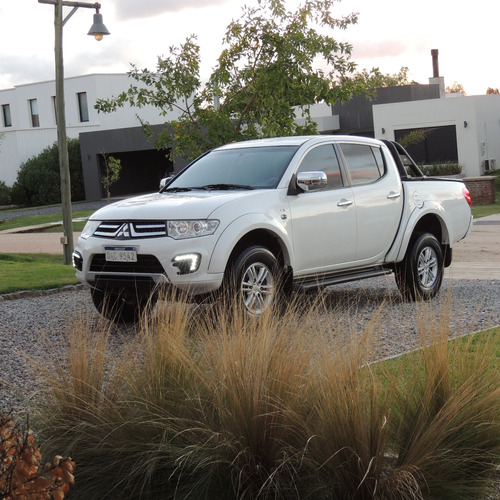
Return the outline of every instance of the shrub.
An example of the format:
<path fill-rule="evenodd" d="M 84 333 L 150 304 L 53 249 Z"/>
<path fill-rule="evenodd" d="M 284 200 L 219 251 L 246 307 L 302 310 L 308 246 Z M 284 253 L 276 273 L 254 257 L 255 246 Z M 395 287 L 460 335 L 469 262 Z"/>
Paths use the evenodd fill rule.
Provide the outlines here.
<path fill-rule="evenodd" d="M 439 325 L 430 318 L 421 324 L 423 348 L 399 366 L 369 363 L 374 351 L 371 342 L 381 320 L 376 316 L 366 332 L 342 331 L 342 317 L 337 324 L 319 299 L 313 303 L 298 295 L 297 301 L 256 321 L 247 319 L 233 307 L 198 308 L 170 296 L 160 302 L 154 315 L 144 319 L 137 337 L 131 339 L 120 353 L 109 350 L 111 325 L 103 321 L 96 328 L 94 319 L 81 320 L 68 331 L 68 361 L 44 369 L 48 389 L 37 407 L 41 434 L 49 450 L 59 449 L 78 455 L 78 487 L 71 491 L 78 498 L 172 498 L 243 499 L 269 498 L 422 499 L 471 498 L 484 493 L 499 461 L 500 441 L 500 368 L 492 353 L 492 344 L 498 341 L 498 332 L 487 344 L 476 346 L 470 336 L 465 351 L 449 345 L 445 318 L 440 318 Z"/>
<path fill-rule="evenodd" d="M 443 176 L 460 175 L 462 171 L 462 167 L 456 162 L 450 161 L 441 161 L 430 164 L 420 165 L 420 168 L 425 175 L 430 176 Z"/>
<path fill-rule="evenodd" d="M 0 181 L 0 205 L 9 205 L 11 202 L 11 195 L 10 197 L 11 192 L 11 188 L 6 185 L 4 181 Z"/>
<path fill-rule="evenodd" d="M 51 147 L 46 148 L 37 156 L 26 161 L 21 166 L 11 192 L 12 203 L 23 206 L 36 206 L 61 203 L 58 145 L 54 143 Z M 72 201 L 83 200 L 85 197 L 79 139 L 69 139 L 68 146 Z"/>
<path fill-rule="evenodd" d="M 24 499 L 29 500 L 43 500 L 51 498 L 61 500 L 69 490 L 70 485 L 74 483 L 73 471 L 75 464 L 71 459 L 56 456 L 52 464 L 43 464 L 41 454 L 29 427 L 24 434 L 12 417 L 0 414 L 0 498 L 4 500 Z"/>

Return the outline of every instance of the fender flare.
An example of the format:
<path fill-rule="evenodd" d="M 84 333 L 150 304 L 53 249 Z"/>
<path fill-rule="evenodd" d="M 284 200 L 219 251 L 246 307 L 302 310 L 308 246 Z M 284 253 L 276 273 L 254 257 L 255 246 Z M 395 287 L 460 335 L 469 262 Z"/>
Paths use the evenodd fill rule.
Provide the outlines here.
<path fill-rule="evenodd" d="M 438 203 L 432 202 L 426 202 L 424 206 L 420 209 L 416 208 L 411 214 L 399 239 L 399 244 L 397 240 L 387 256 L 387 262 L 401 262 L 405 256 L 412 237 L 415 233 L 417 227 L 422 222 L 424 218 L 431 217 L 440 225 L 441 233 L 440 237 L 430 230 L 429 232 L 437 237 L 441 245 L 451 245 L 445 211 Z"/>
<path fill-rule="evenodd" d="M 225 229 L 220 236 L 216 243 L 211 256 L 208 268 L 208 273 L 222 273 L 226 270 L 227 263 L 234 249 L 245 236 L 254 231 L 265 231 L 271 236 L 275 238 L 281 249 L 286 264 L 290 263 L 292 253 L 291 236 L 284 225 L 264 214 L 256 213 L 245 214 L 232 221 Z"/>

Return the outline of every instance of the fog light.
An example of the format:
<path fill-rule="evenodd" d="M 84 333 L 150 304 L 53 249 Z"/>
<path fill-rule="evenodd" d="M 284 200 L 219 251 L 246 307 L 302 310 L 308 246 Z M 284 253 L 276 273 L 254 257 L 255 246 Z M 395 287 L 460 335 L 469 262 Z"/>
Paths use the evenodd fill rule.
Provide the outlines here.
<path fill-rule="evenodd" d="M 199 254 L 194 253 L 190 254 L 186 254 L 177 256 L 172 261 L 173 265 L 179 269 L 179 274 L 183 275 L 184 274 L 188 274 L 196 272 L 198 270 L 201 258 Z"/>
<path fill-rule="evenodd" d="M 82 271 L 83 265 L 83 259 L 82 255 L 78 252 L 74 251 L 72 255 L 72 263 L 74 268 L 79 271 Z"/>

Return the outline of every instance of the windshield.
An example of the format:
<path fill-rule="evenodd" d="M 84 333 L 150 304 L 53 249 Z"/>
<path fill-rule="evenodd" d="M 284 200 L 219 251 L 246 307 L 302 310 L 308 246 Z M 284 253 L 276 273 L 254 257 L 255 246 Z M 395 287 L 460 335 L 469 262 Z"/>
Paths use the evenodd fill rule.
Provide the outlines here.
<path fill-rule="evenodd" d="M 198 189 L 250 189 L 275 188 L 294 154 L 297 150 L 297 146 L 269 146 L 267 147 L 242 148 L 226 150 L 215 150 L 210 152 L 197 160 L 175 178 L 168 186 L 166 191 Z"/>

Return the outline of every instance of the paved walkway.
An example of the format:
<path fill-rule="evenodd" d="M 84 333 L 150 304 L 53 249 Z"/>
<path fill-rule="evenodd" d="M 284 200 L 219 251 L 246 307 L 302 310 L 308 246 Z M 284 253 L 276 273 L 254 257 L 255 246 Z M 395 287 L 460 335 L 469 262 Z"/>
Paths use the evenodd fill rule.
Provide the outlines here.
<path fill-rule="evenodd" d="M 500 279 L 500 214 L 475 220 L 472 230 L 468 237 L 455 245 L 453 253 L 453 263 L 445 272 L 445 278 L 452 279 L 483 279 L 487 280 Z M 19 229 L 12 231 L 0 231 L 0 253 L 39 253 L 64 254 L 60 241 L 62 233 L 18 233 Z M 75 245 L 80 233 L 74 233 Z"/>
<path fill-rule="evenodd" d="M 453 259 L 452 264 L 449 268 L 445 270 L 445 277 L 457 279 L 500 279 L 500 214 L 499 214 L 475 220 L 471 233 L 466 238 L 455 245 L 453 251 Z"/>

